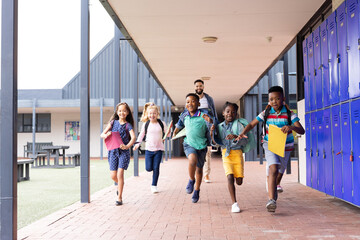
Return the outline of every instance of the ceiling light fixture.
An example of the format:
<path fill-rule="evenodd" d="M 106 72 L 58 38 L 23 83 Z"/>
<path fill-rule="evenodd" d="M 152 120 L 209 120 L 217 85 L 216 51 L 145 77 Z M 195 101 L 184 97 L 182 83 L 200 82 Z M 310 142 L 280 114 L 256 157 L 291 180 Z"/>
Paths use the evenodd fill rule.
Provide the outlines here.
<path fill-rule="evenodd" d="M 201 80 L 206 81 L 210 80 L 211 77 L 201 77 Z"/>
<path fill-rule="evenodd" d="M 208 43 L 215 43 L 216 42 L 218 38 L 213 36 L 206 36 L 208 37 L 204 37 L 202 38 L 203 42 Z"/>

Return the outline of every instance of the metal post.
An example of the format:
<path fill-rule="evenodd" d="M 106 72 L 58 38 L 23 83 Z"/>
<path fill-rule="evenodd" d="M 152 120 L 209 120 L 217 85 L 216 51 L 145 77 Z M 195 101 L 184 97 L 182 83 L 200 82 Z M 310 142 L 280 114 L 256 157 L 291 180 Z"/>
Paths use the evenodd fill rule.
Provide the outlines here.
<path fill-rule="evenodd" d="M 258 88 L 258 113 L 262 112 L 263 108 L 262 110 L 262 90 L 263 92 L 262 84 L 262 80 L 257 84 Z M 261 145 L 260 143 L 259 152 L 260 163 L 262 166 L 263 162 L 263 150 L 261 146 Z M 260 126 L 262 125 L 261 123 Z"/>
<path fill-rule="evenodd" d="M 165 121 L 164 121 L 167 125 L 168 123 L 167 107 L 167 96 L 165 96 L 165 104 L 164 108 L 165 107 L 164 111 L 165 115 Z M 167 146 L 168 141 L 166 137 L 164 144 L 165 146 L 164 145 L 165 149 L 165 160 L 168 161 L 168 144 Z"/>
<path fill-rule="evenodd" d="M 168 101 L 169 106 L 168 110 L 169 108 L 169 125 L 172 119 L 171 112 L 171 103 L 172 102 Z M 172 144 L 171 140 L 169 138 L 168 144 L 169 142 L 169 159 L 171 159 L 171 154 L 172 148 L 171 144 Z"/>
<path fill-rule="evenodd" d="M 121 68 L 121 52 L 120 43 L 121 33 L 118 27 L 115 24 L 114 29 L 114 36 L 115 34 L 114 41 L 114 67 L 114 94 L 114 110 L 116 109 L 116 105 L 121 102 L 121 74 L 120 76 Z"/>
<path fill-rule="evenodd" d="M 154 103 L 157 105 L 159 105 L 158 100 L 158 86 L 155 80 L 153 78 L 154 84 Z"/>
<path fill-rule="evenodd" d="M 150 73 L 149 73 L 147 78 L 145 82 L 146 83 L 145 96 L 145 101 L 146 103 L 150 101 L 150 82 L 151 80 L 150 75 L 151 77 Z"/>
<path fill-rule="evenodd" d="M 288 106 L 289 104 L 289 86 L 288 61 L 288 53 L 287 51 L 284 55 L 284 60 L 283 58 L 284 65 L 283 63 L 284 79 L 284 87 L 285 101 Z M 291 174 L 291 155 L 290 157 L 287 165 L 286 172 L 287 174 Z"/>
<path fill-rule="evenodd" d="M 0 222 L 0 239 L 17 239 L 17 131 L 16 127 L 17 123 L 17 68 L 18 16 L 18 0 L 2 0 L 1 42 L 1 114 L 0 123 L 1 127 L 0 150 L 0 206 L 1 208 L 0 213 L 1 217 Z"/>
<path fill-rule="evenodd" d="M 100 102 L 100 133 L 102 133 L 103 129 L 103 112 L 104 98 L 101 97 L 99 100 Z M 103 141 L 104 143 L 103 139 L 100 138 L 100 160 L 103 160 Z"/>
<path fill-rule="evenodd" d="M 90 67 L 89 50 L 89 0 L 81 0 L 81 68 L 80 101 L 80 128 L 81 134 L 80 145 L 81 157 L 80 161 L 81 181 L 81 203 L 90 203 L 90 155 L 90 114 L 90 93 L 89 89 L 90 83 L 90 78 L 89 69 Z"/>
<path fill-rule="evenodd" d="M 32 158 L 36 158 L 35 153 L 35 149 L 36 133 L 36 100 L 34 97 L 33 101 L 33 105 L 32 118 Z"/>
<path fill-rule="evenodd" d="M 139 122 L 138 115 L 138 110 L 139 106 L 138 101 L 139 101 L 138 96 L 139 68 L 140 63 L 139 61 L 139 57 L 137 56 L 138 57 L 134 57 L 134 63 L 133 63 L 135 67 L 132 69 L 134 70 L 133 75 L 134 87 L 133 104 L 133 108 L 134 124 L 133 129 L 135 133 L 135 137 L 137 138 L 138 134 L 138 120 Z M 134 163 L 134 176 L 139 176 L 139 160 L 138 151 L 136 150 L 137 151 L 133 151 Z"/>
<path fill-rule="evenodd" d="M 163 120 L 164 120 L 163 113 L 163 105 L 164 93 L 162 89 L 160 88 L 158 88 L 158 91 L 160 91 L 160 119 Z M 162 157 L 162 163 L 165 157 L 164 154 Z"/>

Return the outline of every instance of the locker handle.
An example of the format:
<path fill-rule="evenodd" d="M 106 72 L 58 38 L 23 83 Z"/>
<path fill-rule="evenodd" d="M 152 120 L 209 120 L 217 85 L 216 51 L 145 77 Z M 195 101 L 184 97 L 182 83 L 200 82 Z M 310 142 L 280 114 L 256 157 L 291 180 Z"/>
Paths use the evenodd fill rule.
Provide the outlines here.
<path fill-rule="evenodd" d="M 326 157 L 326 154 L 324 149 L 323 151 L 323 159 L 327 158 Z"/>
<path fill-rule="evenodd" d="M 340 54 L 337 54 L 337 60 L 339 64 L 340 62 Z"/>
<path fill-rule="evenodd" d="M 358 50 L 360 50 L 360 39 L 358 39 Z"/>
<path fill-rule="evenodd" d="M 313 157 L 313 152 L 311 147 L 310 152 L 310 156 Z"/>
<path fill-rule="evenodd" d="M 335 154 L 338 155 L 342 153 L 342 151 L 341 151 L 337 153 Z"/>
<path fill-rule="evenodd" d="M 316 70 L 315 68 L 314 70 L 314 76 L 316 76 L 317 75 Z"/>
<path fill-rule="evenodd" d="M 347 52 L 350 51 L 350 46 L 347 46 L 346 48 Z"/>
<path fill-rule="evenodd" d="M 317 149 L 316 154 L 317 158 L 319 155 L 319 150 Z"/>
<path fill-rule="evenodd" d="M 350 161 L 353 162 L 353 151 L 351 151 L 350 157 Z"/>

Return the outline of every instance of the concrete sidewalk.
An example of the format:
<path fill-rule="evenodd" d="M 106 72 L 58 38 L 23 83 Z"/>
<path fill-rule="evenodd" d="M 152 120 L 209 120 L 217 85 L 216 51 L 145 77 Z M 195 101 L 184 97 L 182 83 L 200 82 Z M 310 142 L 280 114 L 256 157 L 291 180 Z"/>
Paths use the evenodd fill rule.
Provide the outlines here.
<path fill-rule="evenodd" d="M 277 202 L 278 208 L 273 214 L 266 211 L 267 194 L 265 188 L 265 165 L 261 165 L 257 162 L 245 162 L 245 178 L 242 186 L 237 186 L 237 197 L 242 213 L 230 213 L 231 201 L 228 191 L 226 179 L 220 158 L 213 159 L 211 177 L 212 183 L 202 183 L 199 202 L 195 204 L 191 202 L 191 195 L 185 193 L 185 189 L 188 179 L 188 163 L 186 158 L 176 158 L 161 164 L 160 177 L 158 185 L 159 194 L 152 194 L 150 190 L 152 174 L 146 172 L 126 180 L 123 197 L 124 205 L 120 206 L 115 206 L 116 189 L 112 186 L 91 196 L 91 203 L 87 204 L 76 203 L 44 218 L 18 231 L 18 239 L 142 239 L 174 239 L 178 240 L 191 239 L 215 240 L 232 239 L 360 239 L 360 209 L 297 183 L 297 162 L 292 162 L 292 170 L 293 174 L 284 176 L 283 183 L 284 192 L 280 194 Z"/>

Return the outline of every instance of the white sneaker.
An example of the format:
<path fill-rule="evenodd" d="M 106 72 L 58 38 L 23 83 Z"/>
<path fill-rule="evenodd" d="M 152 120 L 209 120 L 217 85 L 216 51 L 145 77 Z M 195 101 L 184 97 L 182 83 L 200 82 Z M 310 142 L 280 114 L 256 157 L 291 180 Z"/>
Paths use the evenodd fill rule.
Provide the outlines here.
<path fill-rule="evenodd" d="M 157 186 L 151 186 L 151 192 L 154 193 L 158 193 L 158 191 Z"/>
<path fill-rule="evenodd" d="M 232 205 L 231 212 L 236 213 L 240 212 L 241 211 L 239 205 L 238 207 L 238 203 L 236 202 Z"/>

